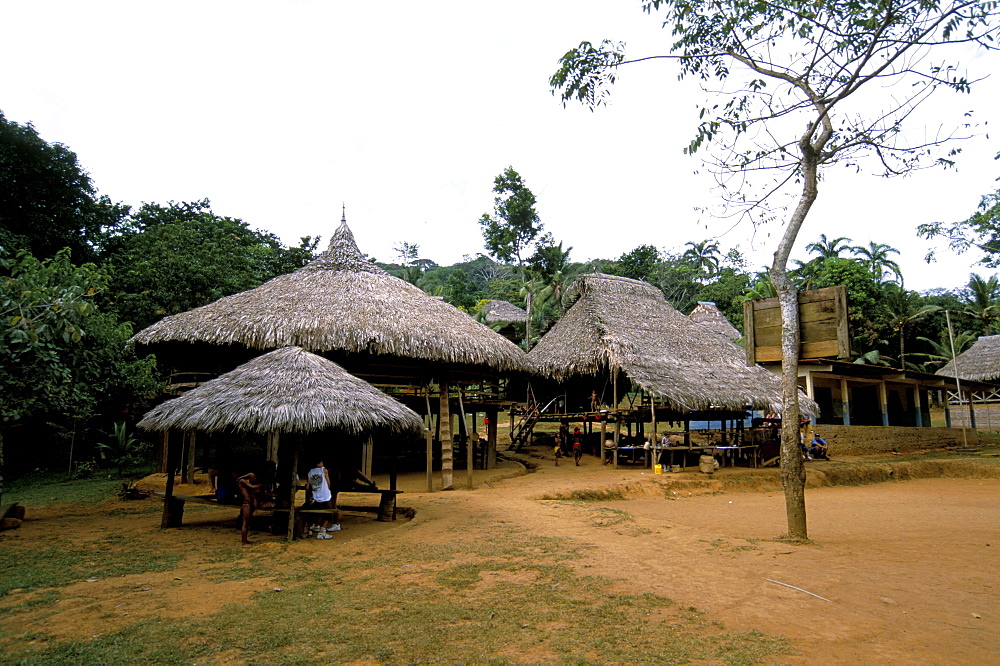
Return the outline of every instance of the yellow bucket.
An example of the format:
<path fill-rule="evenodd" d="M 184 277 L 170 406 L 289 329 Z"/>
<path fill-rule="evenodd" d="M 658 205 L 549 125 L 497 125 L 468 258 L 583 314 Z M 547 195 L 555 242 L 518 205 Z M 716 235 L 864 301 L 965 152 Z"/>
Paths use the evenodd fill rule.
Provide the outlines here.
<path fill-rule="evenodd" d="M 662 474 L 663 472 L 663 467 L 661 464 L 657 464 L 655 465 L 654 466 L 654 474 Z"/>

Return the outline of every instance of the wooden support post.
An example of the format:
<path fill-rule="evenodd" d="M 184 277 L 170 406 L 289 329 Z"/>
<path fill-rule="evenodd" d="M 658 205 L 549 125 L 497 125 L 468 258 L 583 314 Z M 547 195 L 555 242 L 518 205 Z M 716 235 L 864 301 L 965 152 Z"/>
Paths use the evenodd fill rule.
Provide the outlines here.
<path fill-rule="evenodd" d="M 169 445 L 169 431 L 166 431 L 167 435 L 164 439 L 167 441 L 166 462 L 167 469 L 163 511 L 161 519 L 161 528 L 176 527 L 181 525 L 183 514 L 184 502 L 176 499 L 173 494 L 174 486 L 174 469 L 177 463 L 178 447 Z"/>
<path fill-rule="evenodd" d="M 289 473 L 288 522 L 288 530 L 286 540 L 292 542 L 295 537 L 295 506 L 297 491 L 297 470 L 299 462 L 299 455 L 300 445 L 297 440 L 292 448 L 292 462 Z"/>
<path fill-rule="evenodd" d="M 278 432 L 272 432 L 267 434 L 266 439 L 266 457 L 268 461 L 277 464 L 278 460 L 278 454 L 280 437 Z"/>
<path fill-rule="evenodd" d="M 606 455 L 606 441 L 607 421 L 606 414 L 604 419 L 603 417 L 601 421 L 600 440 L 600 446 L 601 460 L 603 465 Z"/>
<path fill-rule="evenodd" d="M 613 398 L 614 402 L 613 407 L 613 412 L 615 416 L 615 424 L 614 439 L 616 450 L 616 467 L 617 465 L 617 448 L 620 447 L 621 422 L 619 410 L 618 377 L 619 372 L 618 368 L 615 368 L 613 378 Z"/>
<path fill-rule="evenodd" d="M 370 479 L 372 475 L 373 459 L 373 441 L 370 435 L 362 447 L 362 463 L 361 471 Z"/>
<path fill-rule="evenodd" d="M 496 461 L 497 439 L 499 410 L 495 408 L 486 412 L 489 422 L 487 426 L 487 448 L 486 469 L 493 469 L 496 465 Z"/>
<path fill-rule="evenodd" d="M 430 397 L 430 388 L 428 384 L 425 388 L 426 411 L 425 424 L 426 464 L 426 470 L 427 492 L 433 492 L 433 442 L 434 438 L 433 417 L 431 410 Z"/>
<path fill-rule="evenodd" d="M 466 454 L 467 482 L 470 489 L 474 487 L 473 476 L 473 448 L 474 444 L 471 437 L 464 409 L 463 394 L 461 387 L 457 387 L 458 397 L 459 415 L 463 433 L 465 437 Z"/>
<path fill-rule="evenodd" d="M 158 453 L 157 460 L 156 471 L 159 473 L 167 473 L 171 471 L 167 468 L 168 462 L 169 436 L 169 430 L 161 431 L 160 444 L 160 449 Z"/>
<path fill-rule="evenodd" d="M 881 426 L 890 426 L 888 405 L 887 390 L 885 381 L 879 381 L 877 385 L 877 389 L 879 400 L 879 405 L 881 413 Z M 904 424 L 895 424 L 899 426 Z"/>
<path fill-rule="evenodd" d="M 441 458 L 442 490 L 450 490 L 454 489 L 453 480 L 453 446 L 451 430 L 451 417 L 449 399 L 449 388 L 447 383 L 442 382 L 439 389 L 440 393 L 439 422 L 441 446 Z"/>
<path fill-rule="evenodd" d="M 842 421 L 843 425 L 851 425 L 849 390 L 848 384 L 846 378 L 842 378 L 840 382 L 842 413 Z"/>

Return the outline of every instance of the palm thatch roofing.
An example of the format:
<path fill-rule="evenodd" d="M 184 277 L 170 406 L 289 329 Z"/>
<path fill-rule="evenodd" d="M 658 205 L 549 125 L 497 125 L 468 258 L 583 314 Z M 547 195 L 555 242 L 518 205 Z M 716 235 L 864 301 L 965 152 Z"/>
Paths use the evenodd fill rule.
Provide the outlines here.
<path fill-rule="evenodd" d="M 746 407 L 779 411 L 782 403 L 780 378 L 760 366 L 746 366 L 744 351 L 732 342 L 707 330 L 672 307 L 659 289 L 649 283 L 622 277 L 596 273 L 582 276 L 571 286 L 568 296 L 572 304 L 551 330 L 546 333 L 528 355 L 534 369 L 542 375 L 562 382 L 580 376 L 594 376 L 620 368 L 634 384 L 665 401 L 669 406 L 680 411 L 716 408 L 740 410 Z M 815 402 L 800 392 L 800 404 L 804 415 L 815 416 L 819 411 Z"/>
<path fill-rule="evenodd" d="M 376 430 L 419 433 L 423 427 L 422 420 L 415 412 L 328 360 L 297 347 L 286 347 L 260 356 L 228 372 L 150 410 L 137 425 L 143 429 L 154 430 L 180 429 L 210 432 L 231 431 L 259 433 L 282 432 L 305 433 L 333 429 L 355 434 Z"/>
<path fill-rule="evenodd" d="M 741 333 L 731 323 L 713 302 L 699 301 L 697 305 L 687 317 L 693 321 L 702 325 L 734 342 L 743 337 Z"/>
<path fill-rule="evenodd" d="M 956 377 L 961 380 L 991 382 L 1000 379 L 1000 335 L 980 336 L 967 351 L 961 353 L 934 374 L 951 377 Z"/>
<path fill-rule="evenodd" d="M 146 345 L 165 342 L 204 342 L 217 345 L 237 344 L 260 351 L 295 345 L 314 352 L 333 350 L 384 355 L 455 364 L 487 366 L 497 371 L 525 370 L 526 360 L 523 350 L 467 314 L 374 265 L 360 251 L 344 219 L 330 240 L 328 249 L 304 267 L 271 280 L 258 287 L 223 298 L 193 310 L 169 316 L 135 334 L 131 341 Z"/>
<path fill-rule="evenodd" d="M 501 300 L 490 300 L 483 305 L 481 309 L 485 314 L 485 321 L 488 323 L 522 323 L 527 321 L 527 314 L 525 310 L 507 301 Z"/>

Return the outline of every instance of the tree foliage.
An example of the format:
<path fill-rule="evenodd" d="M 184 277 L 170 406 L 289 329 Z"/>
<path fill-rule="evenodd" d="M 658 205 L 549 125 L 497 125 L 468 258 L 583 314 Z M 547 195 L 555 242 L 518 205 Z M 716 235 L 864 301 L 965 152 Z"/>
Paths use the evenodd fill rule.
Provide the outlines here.
<path fill-rule="evenodd" d="M 92 263 L 76 266 L 70 260 L 70 250 L 64 249 L 50 259 L 40 260 L 22 250 L 15 259 L 0 257 L 0 266 L 6 274 L 0 281 L 0 364 L 5 369 L 0 378 L 0 467 L 3 463 L 3 436 L 16 426 L 31 422 L 39 426 L 36 435 L 87 427 L 92 420 L 121 410 L 155 390 L 153 359 L 137 360 L 126 343 L 132 330 L 98 308 L 97 300 L 107 287 L 107 275 Z"/>
<path fill-rule="evenodd" d="M 956 151 L 938 157 L 932 149 L 956 135 L 934 135 L 912 141 L 905 130 L 907 119 L 939 86 L 966 93 L 972 84 L 954 66 L 928 62 L 926 55 L 939 47 L 963 43 L 992 48 L 998 4 L 994 2 L 903 0 L 879 2 L 780 0 L 764 3 L 748 0 L 647 0 L 642 4 L 646 12 L 664 12 L 663 26 L 672 30 L 671 55 L 679 65 L 680 75 L 702 81 L 712 98 L 701 107 L 696 133 L 684 150 L 689 154 L 701 152 L 720 186 L 725 204 L 737 207 L 751 219 L 765 221 L 780 215 L 788 202 L 794 203 L 774 255 L 770 278 L 778 294 L 782 315 L 783 387 L 782 470 L 790 535 L 805 538 L 804 469 L 799 455 L 798 360 L 798 315 L 796 287 L 786 270 L 790 254 L 801 227 L 817 198 L 821 170 L 837 163 L 859 168 L 872 162 L 876 171 L 886 176 L 906 173 L 931 161 L 948 164 Z M 549 82 L 565 103 L 575 99 L 593 107 L 600 104 L 617 67 L 627 64 L 622 44 L 606 40 L 598 47 L 587 41 L 566 54 Z M 866 113 L 855 102 L 860 92 L 889 87 L 897 81 L 911 84 L 875 98 L 881 107 Z"/>
<path fill-rule="evenodd" d="M 238 219 L 215 215 L 207 199 L 189 203 L 145 204 L 105 236 L 102 255 L 105 263 L 111 270 L 110 290 L 114 297 L 113 307 L 122 319 L 142 328 L 167 315 L 189 310 L 234 293 L 252 288 L 275 276 L 295 270 L 311 259 L 319 239 L 303 238 L 299 247 L 286 248 L 274 234 L 251 229 L 248 224 Z"/>
<path fill-rule="evenodd" d="M 527 187 L 519 173 L 509 166 L 495 178 L 493 190 L 497 195 L 494 200 L 494 215 L 483 214 L 479 222 L 482 230 L 486 248 L 490 255 L 501 262 L 515 262 L 524 277 L 523 270 L 526 256 L 535 242 L 543 231 L 543 226 L 535 209 L 536 197 Z"/>
<path fill-rule="evenodd" d="M 1000 189 L 982 197 L 978 209 L 967 220 L 949 223 L 939 222 L 918 225 L 918 234 L 925 238 L 943 237 L 948 241 L 950 249 L 962 254 L 975 246 L 985 254 L 978 262 L 992 268 L 1000 267 Z M 934 259 L 933 249 L 926 257 L 928 263 Z"/>
<path fill-rule="evenodd" d="M 108 198 L 99 196 L 89 176 L 79 163 L 76 154 L 63 144 L 45 142 L 30 123 L 23 125 L 7 120 L 0 111 L 0 230 L 0 246 L 12 256 L 22 248 L 41 258 L 51 257 L 64 247 L 69 247 L 75 260 L 83 262 L 95 259 L 94 243 L 104 227 L 114 225 L 126 211 L 124 207 L 112 204 Z"/>

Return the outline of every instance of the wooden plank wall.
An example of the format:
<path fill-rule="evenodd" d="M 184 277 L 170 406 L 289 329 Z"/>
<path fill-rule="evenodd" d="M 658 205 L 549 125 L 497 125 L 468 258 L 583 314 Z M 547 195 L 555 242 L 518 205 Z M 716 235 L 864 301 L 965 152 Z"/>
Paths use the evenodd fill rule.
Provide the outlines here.
<path fill-rule="evenodd" d="M 799 293 L 800 339 L 800 359 L 835 358 L 847 358 L 850 354 L 850 344 L 847 315 L 847 300 L 846 287 L 842 285 Z M 781 358 L 781 314 L 777 297 L 744 302 L 747 362 L 749 366 L 758 363 L 779 362 Z"/>

